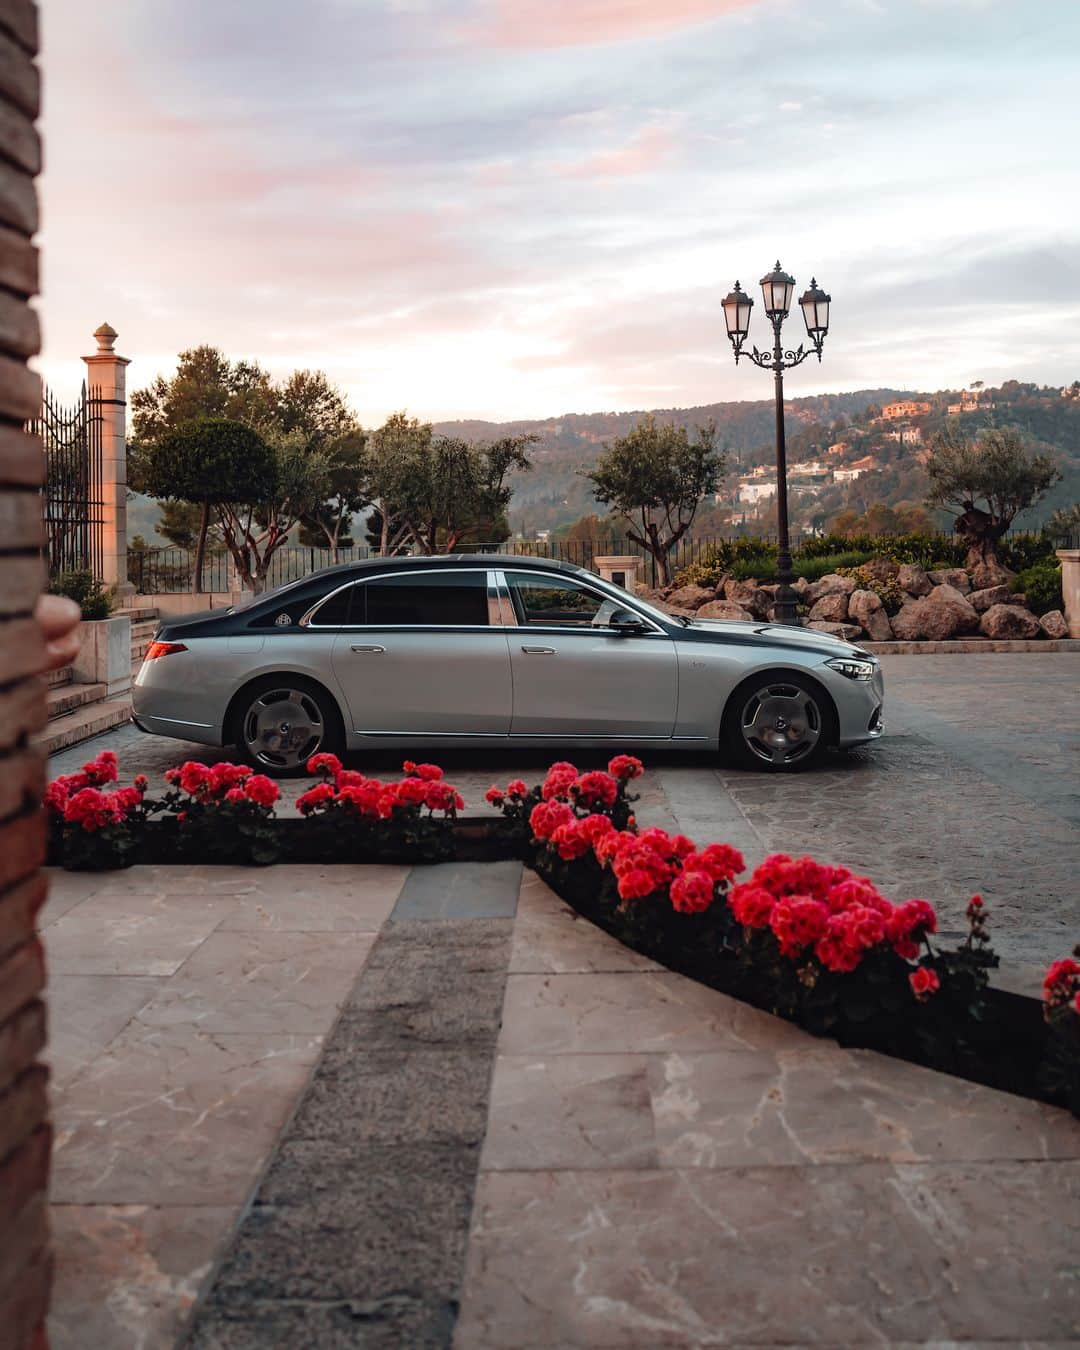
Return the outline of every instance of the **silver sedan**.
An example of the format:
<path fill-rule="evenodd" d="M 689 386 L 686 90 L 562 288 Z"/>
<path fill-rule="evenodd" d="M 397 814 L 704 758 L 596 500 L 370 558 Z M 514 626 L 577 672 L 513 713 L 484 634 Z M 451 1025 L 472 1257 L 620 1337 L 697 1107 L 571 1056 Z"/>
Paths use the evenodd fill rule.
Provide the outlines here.
<path fill-rule="evenodd" d="M 245 606 L 163 622 L 134 683 L 134 715 L 142 730 L 214 746 L 235 745 L 259 770 L 278 775 L 299 772 L 312 753 L 395 745 L 512 746 L 723 749 L 741 765 L 775 772 L 803 768 L 831 747 L 847 748 L 882 736 L 884 683 L 876 658 L 855 646 L 814 630 L 764 623 L 677 619 L 580 568 L 551 561 L 498 555 L 456 556 L 382 559 L 330 568 L 256 598 Z"/>

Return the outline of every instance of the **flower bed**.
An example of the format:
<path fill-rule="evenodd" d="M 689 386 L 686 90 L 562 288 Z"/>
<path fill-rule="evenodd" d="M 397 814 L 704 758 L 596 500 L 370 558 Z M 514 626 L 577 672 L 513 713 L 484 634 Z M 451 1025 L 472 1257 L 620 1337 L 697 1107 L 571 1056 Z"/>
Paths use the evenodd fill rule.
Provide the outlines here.
<path fill-rule="evenodd" d="M 975 895 L 968 905 L 969 935 L 953 950 L 936 944 L 936 911 L 924 898 L 891 903 L 869 879 L 809 858 L 769 857 L 745 880 L 742 854 L 722 842 L 700 847 L 686 836 L 635 824 L 632 784 L 642 771 L 640 760 L 621 754 L 604 771 L 583 772 L 561 761 L 532 789 L 519 779 L 485 794 L 503 813 L 494 820 L 459 821 L 464 802 L 436 765 L 405 762 L 403 779 L 387 783 L 344 768 L 333 755 L 316 755 L 307 767 L 319 780 L 297 800 L 298 819 L 277 819 L 278 786 L 245 766 L 189 762 L 169 771 L 164 796 L 150 800 L 145 778 L 130 788 L 105 789 L 117 776 L 116 757 L 107 751 L 78 773 L 58 779 L 47 788 L 51 861 L 76 869 L 128 866 L 133 862 L 421 862 L 457 858 L 524 858 L 570 905 L 623 942 L 686 975 L 846 1045 L 870 1047 L 986 1084 L 1080 1109 L 1080 962 L 1060 960 L 1046 974 L 1044 1018 L 1036 1001 L 990 988 L 987 973 L 997 962 L 990 948 L 984 902 Z"/>

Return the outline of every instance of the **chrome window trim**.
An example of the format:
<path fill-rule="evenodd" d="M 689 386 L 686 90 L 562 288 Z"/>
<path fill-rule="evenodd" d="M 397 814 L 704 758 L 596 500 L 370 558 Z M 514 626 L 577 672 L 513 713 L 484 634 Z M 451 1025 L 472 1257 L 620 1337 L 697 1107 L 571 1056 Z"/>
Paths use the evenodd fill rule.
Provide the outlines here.
<path fill-rule="evenodd" d="M 515 624 L 522 631 L 534 632 L 585 633 L 596 635 L 615 635 L 615 630 L 603 627 L 544 624 L 516 624 L 517 615 L 510 596 L 510 589 L 505 570 L 499 570 L 498 575 L 500 587 L 505 593 L 509 607 L 515 618 Z M 641 613 L 627 592 L 625 607 L 642 620 L 649 628 L 649 632 L 638 636 L 660 636 L 670 640 L 670 635 L 648 615 Z M 593 590 L 590 577 L 589 582 L 577 575 L 553 574 L 530 570 L 528 574 L 549 581 L 578 584 L 587 591 Z M 594 592 L 609 600 L 622 599 L 621 595 L 614 595 L 603 588 Z"/>
<path fill-rule="evenodd" d="M 499 598 L 495 574 L 491 569 L 434 567 L 413 569 L 404 572 L 396 570 L 352 579 L 317 600 L 299 620 L 299 626 L 323 632 L 382 631 L 488 632 L 501 630 L 502 622 L 491 622 L 493 614 L 503 618 L 501 605 L 492 606 L 492 601 Z M 484 575 L 486 579 L 484 587 L 489 607 L 489 622 L 485 625 L 454 625 L 420 624 L 415 625 L 365 624 L 345 624 L 321 625 L 312 621 L 319 609 L 344 590 L 384 579 L 434 575 L 445 576 L 449 574 L 460 575 Z"/>

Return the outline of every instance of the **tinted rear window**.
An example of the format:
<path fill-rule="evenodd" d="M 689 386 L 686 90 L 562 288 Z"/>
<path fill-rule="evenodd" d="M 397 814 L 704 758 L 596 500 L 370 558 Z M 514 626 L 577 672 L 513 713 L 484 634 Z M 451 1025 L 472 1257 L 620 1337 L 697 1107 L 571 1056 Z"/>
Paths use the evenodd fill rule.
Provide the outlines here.
<path fill-rule="evenodd" d="M 373 626 L 488 626 L 487 575 L 483 570 L 466 572 L 434 573 L 384 578 L 367 582 L 358 588 L 351 623 Z"/>

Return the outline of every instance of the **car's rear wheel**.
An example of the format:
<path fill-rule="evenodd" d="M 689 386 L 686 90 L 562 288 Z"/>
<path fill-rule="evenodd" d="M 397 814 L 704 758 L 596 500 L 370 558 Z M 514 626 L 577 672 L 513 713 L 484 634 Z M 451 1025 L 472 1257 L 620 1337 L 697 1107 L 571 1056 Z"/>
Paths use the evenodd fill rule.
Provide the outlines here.
<path fill-rule="evenodd" d="M 291 776 L 302 773 L 309 758 L 319 752 L 341 753 L 344 737 L 338 709 L 326 691 L 313 682 L 286 675 L 268 678 L 251 685 L 237 700 L 233 716 L 233 739 L 244 758 L 259 771 L 275 777 Z"/>
<path fill-rule="evenodd" d="M 827 695 L 815 682 L 790 672 L 775 672 L 752 677 L 738 687 L 729 701 L 724 721 L 724 739 L 731 755 L 740 766 L 770 772 L 789 772 L 803 769 L 816 762 L 834 738 L 835 711 Z"/>

